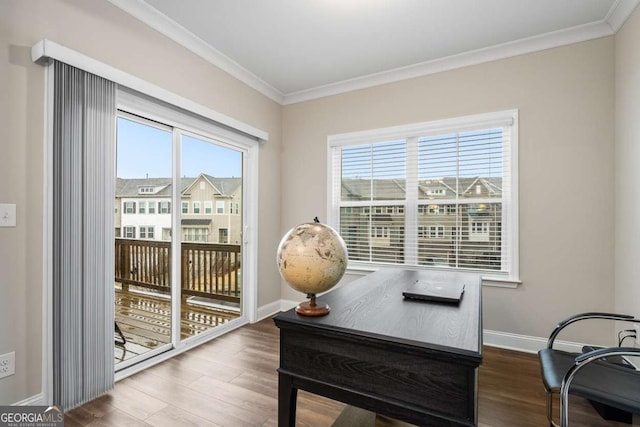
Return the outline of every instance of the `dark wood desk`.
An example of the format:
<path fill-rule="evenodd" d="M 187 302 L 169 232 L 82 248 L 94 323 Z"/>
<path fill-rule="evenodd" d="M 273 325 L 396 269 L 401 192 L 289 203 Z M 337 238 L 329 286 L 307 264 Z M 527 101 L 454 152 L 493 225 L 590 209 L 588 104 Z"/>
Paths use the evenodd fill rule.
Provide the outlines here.
<path fill-rule="evenodd" d="M 418 279 L 435 281 L 458 280 L 442 273 L 389 269 L 379 271 L 338 288 L 319 298 L 330 305 L 332 311 L 326 316 L 314 318 L 298 316 L 293 309 L 279 314 L 273 319 L 280 331 L 279 402 L 278 414 L 279 426 L 295 426 L 297 390 L 301 389 L 417 425 L 440 426 L 475 426 L 477 422 L 477 371 L 482 359 L 481 291 L 479 283 L 467 283 L 460 305 L 418 302 L 403 299 L 402 291 Z"/>

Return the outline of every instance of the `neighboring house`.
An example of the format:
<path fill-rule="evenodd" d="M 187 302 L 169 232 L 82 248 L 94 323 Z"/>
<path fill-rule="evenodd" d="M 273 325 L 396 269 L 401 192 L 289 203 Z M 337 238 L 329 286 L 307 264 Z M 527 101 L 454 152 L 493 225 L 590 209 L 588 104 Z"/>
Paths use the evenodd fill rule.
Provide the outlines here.
<path fill-rule="evenodd" d="M 478 177 L 457 179 L 445 177 L 440 179 L 420 180 L 418 189 L 419 199 L 416 212 L 418 218 L 415 243 L 418 247 L 417 256 L 417 265 L 438 265 L 466 268 L 501 269 L 502 188 L 501 178 L 486 178 Z M 340 231 L 348 247 L 350 259 L 354 260 L 386 262 L 404 262 L 405 250 L 404 231 L 406 210 L 404 180 L 394 179 L 342 179 L 342 202 L 365 202 L 367 206 L 357 205 L 341 208 Z"/>
<path fill-rule="evenodd" d="M 241 210 L 242 192 L 242 178 L 216 178 L 202 173 L 186 188 L 182 192 L 181 208 L 183 241 L 195 241 L 240 244 L 242 220 Z"/>
<path fill-rule="evenodd" d="M 216 178 L 206 174 L 201 174 L 195 178 L 181 178 L 181 203 L 178 208 L 181 215 L 181 227 L 182 241 L 197 242 L 241 244 L 242 218 L 242 178 Z M 115 237 L 166 241 L 171 239 L 171 214 L 176 212 L 171 203 L 172 184 L 170 178 L 151 178 L 133 179 L 117 178 L 115 208 Z"/>

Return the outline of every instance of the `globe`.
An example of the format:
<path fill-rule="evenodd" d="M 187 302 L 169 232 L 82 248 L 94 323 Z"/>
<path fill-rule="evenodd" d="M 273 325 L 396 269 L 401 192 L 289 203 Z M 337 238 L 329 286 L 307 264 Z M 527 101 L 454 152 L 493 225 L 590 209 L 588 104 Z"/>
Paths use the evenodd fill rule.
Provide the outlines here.
<path fill-rule="evenodd" d="M 316 294 L 329 290 L 339 282 L 346 270 L 348 258 L 346 246 L 343 240 L 335 230 L 327 225 L 315 222 L 301 224 L 293 228 L 285 234 L 280 243 L 277 252 L 277 266 L 283 280 L 296 290 L 305 293 L 310 299 L 309 303 L 304 303 L 298 306 L 296 311 L 300 314 L 314 316 L 322 315 L 329 313 L 329 307 L 325 305 L 319 307 L 316 302 Z"/>

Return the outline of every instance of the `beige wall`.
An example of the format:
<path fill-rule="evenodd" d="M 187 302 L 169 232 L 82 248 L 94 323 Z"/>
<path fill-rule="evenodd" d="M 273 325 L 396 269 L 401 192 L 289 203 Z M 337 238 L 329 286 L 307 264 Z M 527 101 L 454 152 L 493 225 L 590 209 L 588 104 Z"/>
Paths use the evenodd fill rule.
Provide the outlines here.
<path fill-rule="evenodd" d="M 616 36 L 615 64 L 616 90 L 616 119 L 615 123 L 616 143 L 616 199 L 615 294 L 615 308 L 617 312 L 640 315 L 640 187 L 640 23 L 640 9 L 637 9 Z"/>
<path fill-rule="evenodd" d="M 520 233 L 520 268 L 523 285 L 516 289 L 484 287 L 484 329 L 542 337 L 547 336 L 555 323 L 566 315 L 581 311 L 607 311 L 613 309 L 613 267 L 614 227 L 611 221 L 614 204 L 614 153 L 613 134 L 614 112 L 614 38 L 610 37 L 334 96 L 284 107 L 282 159 L 282 232 L 301 222 L 326 216 L 327 188 L 327 135 L 515 108 L 519 109 Z M 613 329 L 602 327 L 589 332 L 577 331 L 564 338 L 590 342 L 608 339 Z M 301 296 L 283 284 L 283 298 L 299 300 Z"/>
<path fill-rule="evenodd" d="M 281 234 L 273 224 L 280 224 L 280 175 L 281 107 L 103 0 L 0 0 L 0 144 L 0 203 L 17 203 L 17 228 L 0 228 L 0 354 L 16 351 L 16 375 L 0 380 L 0 404 L 10 404 L 38 394 L 41 390 L 41 373 L 43 245 L 43 162 L 44 68 L 30 62 L 30 47 L 42 38 L 49 39 L 153 83 L 208 107 L 268 132 L 271 140 L 260 147 L 259 181 L 262 190 L 259 196 L 259 306 L 280 299 L 280 281 L 275 265 L 275 251 Z"/>
<path fill-rule="evenodd" d="M 611 37 L 283 107 L 279 106 L 103 0 L 0 0 L 0 203 L 18 204 L 18 227 L 0 229 L 0 354 L 16 350 L 16 375 L 0 380 L 0 404 L 13 403 L 38 394 L 41 386 L 42 241 L 44 70 L 30 61 L 30 46 L 46 37 L 270 133 L 270 141 L 260 149 L 259 306 L 280 299 L 300 299 L 300 295 L 281 284 L 275 266 L 275 248 L 284 232 L 298 223 L 326 217 L 326 135 L 515 108 L 520 109 L 520 260 L 523 285 L 517 289 L 484 288 L 484 328 L 533 336 L 545 336 L 558 319 L 570 313 L 586 310 L 609 310 L 616 309 L 638 312 L 633 301 L 640 301 L 635 259 L 640 197 L 614 199 L 615 194 L 635 194 L 640 187 L 629 184 L 640 179 L 633 162 L 640 135 L 640 80 L 638 76 L 640 29 L 638 10 L 615 38 Z M 616 202 L 616 288 L 614 294 L 614 225 L 610 220 Z M 580 330 L 566 337 L 577 341 L 594 341 L 593 335 Z M 612 335 L 609 327 L 593 330 L 599 341 Z M 614 119 L 614 95 L 618 114 Z M 617 135 L 614 151 L 614 122 Z"/>

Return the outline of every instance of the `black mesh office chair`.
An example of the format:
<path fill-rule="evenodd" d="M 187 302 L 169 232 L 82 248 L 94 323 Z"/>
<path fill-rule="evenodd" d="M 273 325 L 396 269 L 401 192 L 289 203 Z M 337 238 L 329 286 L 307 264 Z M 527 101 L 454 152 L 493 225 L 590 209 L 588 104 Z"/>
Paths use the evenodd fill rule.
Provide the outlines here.
<path fill-rule="evenodd" d="M 575 322 L 588 319 L 603 319 L 627 322 L 640 323 L 640 319 L 636 319 L 632 316 L 609 313 L 581 313 L 562 320 L 550 335 L 546 348 L 538 351 L 543 381 L 547 396 L 547 417 L 551 426 L 569 427 L 568 395 L 571 394 L 588 399 L 603 417 L 631 423 L 631 415 L 640 413 L 640 373 L 621 356 L 640 356 L 640 349 L 625 347 L 614 347 L 589 350 L 581 354 L 553 349 L 555 339 L 564 328 Z M 556 394 L 560 395 L 560 410 L 559 425 L 553 421 L 553 401 Z"/>

